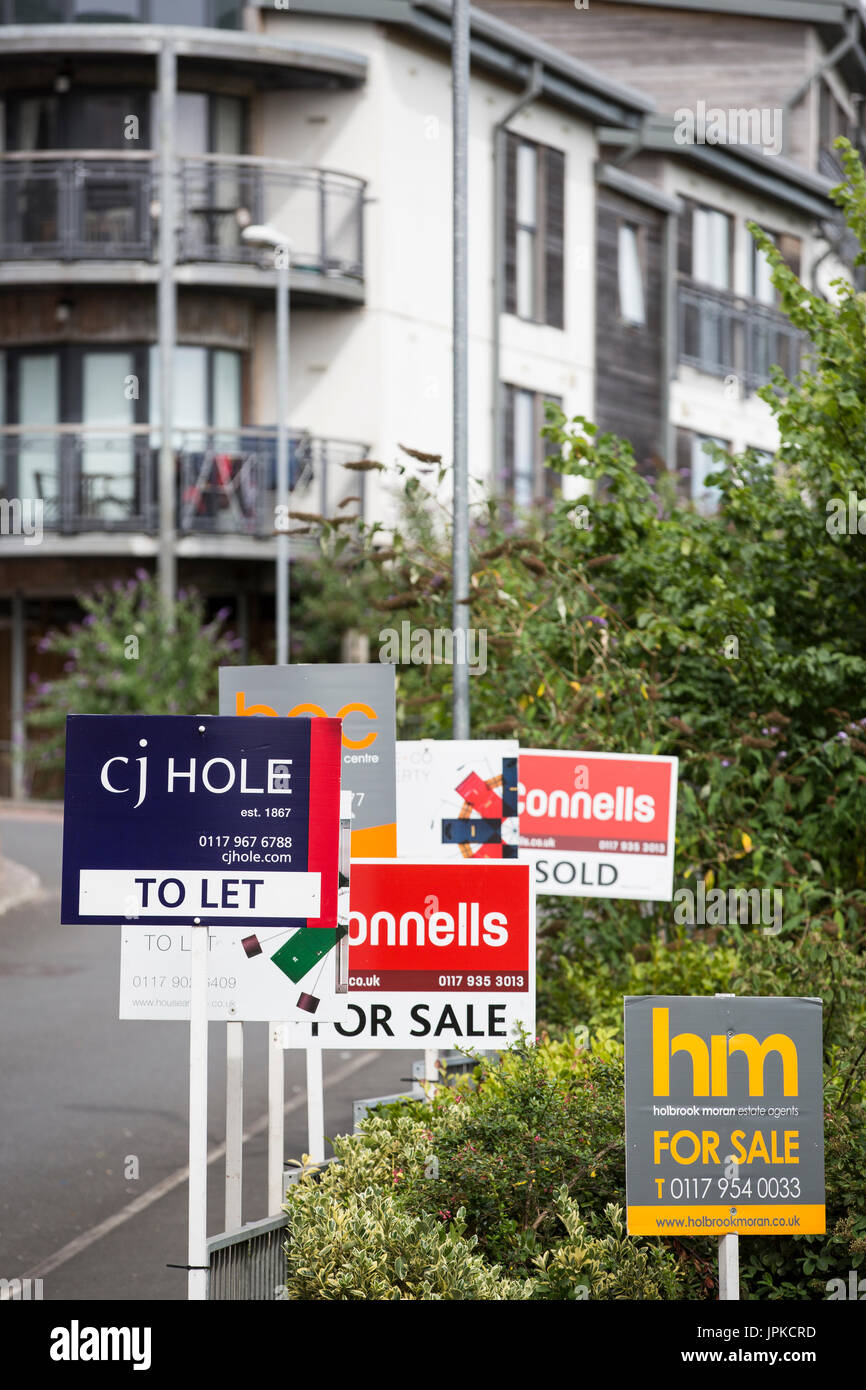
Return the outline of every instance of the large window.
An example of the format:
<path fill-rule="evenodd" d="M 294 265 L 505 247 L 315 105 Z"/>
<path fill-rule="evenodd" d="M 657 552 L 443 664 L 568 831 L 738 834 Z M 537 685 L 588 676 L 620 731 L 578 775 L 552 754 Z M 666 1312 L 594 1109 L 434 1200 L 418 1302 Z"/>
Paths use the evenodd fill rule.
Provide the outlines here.
<path fill-rule="evenodd" d="M 523 140 L 508 133 L 506 140 L 505 237 L 505 310 L 524 319 L 562 328 L 564 323 L 564 182 L 565 156 L 561 151 Z"/>
<path fill-rule="evenodd" d="M 545 460 L 557 453 L 556 446 L 540 435 L 545 422 L 545 401 L 561 404 L 560 397 L 535 392 L 507 384 L 504 388 L 505 405 L 504 464 L 500 485 L 502 494 L 516 508 L 527 508 L 538 502 L 551 499 L 560 483 L 561 475 L 546 467 Z"/>
<path fill-rule="evenodd" d="M 49 523 L 55 520 L 65 496 L 67 511 L 108 522 L 119 521 L 140 511 L 145 493 L 152 492 L 154 475 L 150 451 L 159 446 L 159 350 L 145 345 L 65 345 L 49 349 L 9 349 L 0 355 L 0 418 L 21 429 L 5 437 L 2 483 L 6 496 L 43 498 Z M 175 446 L 203 458 L 212 449 L 237 450 L 242 419 L 242 354 L 232 350 L 180 345 L 175 352 Z M 81 428 L 63 432 L 60 425 L 75 425 Z M 132 427 L 153 425 L 151 433 Z"/>

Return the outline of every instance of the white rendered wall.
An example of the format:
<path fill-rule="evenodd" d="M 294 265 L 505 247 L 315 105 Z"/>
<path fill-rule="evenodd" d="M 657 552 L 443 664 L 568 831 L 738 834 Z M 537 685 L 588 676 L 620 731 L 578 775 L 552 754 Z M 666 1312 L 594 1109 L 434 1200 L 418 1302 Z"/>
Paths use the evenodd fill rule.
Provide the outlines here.
<path fill-rule="evenodd" d="M 366 54 L 369 65 L 366 86 L 351 91 L 288 91 L 261 96 L 253 124 L 253 153 L 345 171 L 368 180 L 365 226 L 365 305 L 357 308 L 296 310 L 291 319 L 291 408 L 293 425 L 327 437 L 345 437 L 369 443 L 373 457 L 387 464 L 402 458 L 399 443 L 451 459 L 451 78 L 448 52 L 418 49 L 377 25 L 268 13 L 266 32 L 339 45 Z M 563 150 L 566 156 L 565 331 L 502 317 L 501 381 L 562 397 L 567 413 L 592 413 L 594 337 L 594 134 L 590 125 L 549 107 L 534 106 L 513 122 L 516 132 Z M 493 125 L 515 101 L 516 93 L 473 73 L 470 95 L 469 206 L 469 454 L 471 475 L 489 479 L 492 454 L 492 428 Z M 263 310 L 257 324 L 252 406 L 258 421 L 274 419 L 273 314 Z M 382 518 L 373 475 L 368 475 L 373 515 Z"/>

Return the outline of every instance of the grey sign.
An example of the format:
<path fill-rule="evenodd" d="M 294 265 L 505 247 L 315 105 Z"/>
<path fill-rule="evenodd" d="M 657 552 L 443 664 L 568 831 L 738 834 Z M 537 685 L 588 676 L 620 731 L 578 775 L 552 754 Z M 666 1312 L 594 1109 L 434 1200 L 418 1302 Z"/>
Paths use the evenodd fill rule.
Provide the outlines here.
<path fill-rule="evenodd" d="M 624 999 L 625 1029 L 626 1180 L 629 1233 L 654 1235 L 759 1234 L 811 1234 L 825 1231 L 822 1066 L 822 1003 L 815 998 L 639 996 Z"/>
<path fill-rule="evenodd" d="M 342 717 L 342 788 L 353 793 L 352 852 L 363 857 L 390 856 L 396 853 L 395 694 L 395 669 L 391 664 L 345 664 L 227 667 L 219 670 L 219 714 L 232 715 Z"/>

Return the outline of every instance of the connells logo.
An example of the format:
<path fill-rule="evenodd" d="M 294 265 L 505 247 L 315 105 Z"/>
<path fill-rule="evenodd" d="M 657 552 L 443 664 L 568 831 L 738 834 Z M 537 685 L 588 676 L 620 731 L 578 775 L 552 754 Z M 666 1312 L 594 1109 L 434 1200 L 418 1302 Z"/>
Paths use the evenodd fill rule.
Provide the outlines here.
<path fill-rule="evenodd" d="M 775 1052 L 781 1059 L 784 1096 L 798 1096 L 798 1058 L 796 1046 L 788 1035 L 780 1033 L 771 1034 L 761 1043 L 753 1035 L 744 1033 L 711 1035 L 708 1041 L 694 1033 L 682 1032 L 670 1038 L 670 1010 L 666 1007 L 655 1007 L 652 1012 L 652 1046 L 653 1096 L 670 1097 L 670 1061 L 675 1054 L 683 1052 L 690 1056 L 692 1064 L 692 1094 L 696 1097 L 726 1097 L 728 1093 L 728 1058 L 737 1053 L 745 1054 L 748 1066 L 748 1094 L 752 1097 L 764 1095 L 764 1075 L 767 1058 Z"/>
<path fill-rule="evenodd" d="M 135 1371 L 151 1369 L 151 1329 L 147 1327 L 111 1327 L 81 1326 L 78 1320 L 73 1319 L 69 1327 L 57 1326 L 51 1332 L 50 1358 L 55 1361 L 117 1361 L 131 1362 Z"/>

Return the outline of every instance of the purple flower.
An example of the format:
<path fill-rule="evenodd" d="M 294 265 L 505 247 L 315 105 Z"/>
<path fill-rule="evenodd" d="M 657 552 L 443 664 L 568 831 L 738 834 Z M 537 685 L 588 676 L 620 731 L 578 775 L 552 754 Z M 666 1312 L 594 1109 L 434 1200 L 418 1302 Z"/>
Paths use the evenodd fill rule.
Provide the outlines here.
<path fill-rule="evenodd" d="M 836 736 L 838 740 L 846 741 L 850 736 L 844 731 L 840 731 Z"/>
<path fill-rule="evenodd" d="M 230 615 L 232 610 L 228 607 L 221 607 L 216 613 L 214 621 L 219 622 L 224 622 Z"/>
<path fill-rule="evenodd" d="M 787 752 L 783 750 L 777 754 L 777 759 L 780 760 L 787 758 Z"/>
<path fill-rule="evenodd" d="M 588 621 L 602 627 L 607 627 L 608 623 L 605 618 L 597 615 L 589 615 Z"/>
<path fill-rule="evenodd" d="M 135 573 L 135 578 L 141 583 L 147 582 L 149 578 L 148 572 L 142 568 L 138 568 Z"/>
<path fill-rule="evenodd" d="M 92 627 L 96 622 L 96 616 L 92 614 L 88 614 L 83 621 L 82 626 L 88 628 Z"/>
<path fill-rule="evenodd" d="M 721 767 L 728 767 L 731 765 L 730 760 L 726 759 L 721 759 Z"/>
<path fill-rule="evenodd" d="M 72 672 L 75 668 L 75 664 L 73 661 L 69 661 L 64 663 L 63 670 L 67 672 Z"/>
<path fill-rule="evenodd" d="M 50 649 L 50 639 L 48 636 L 44 636 L 38 640 L 37 649 L 40 653 L 44 653 Z"/>

